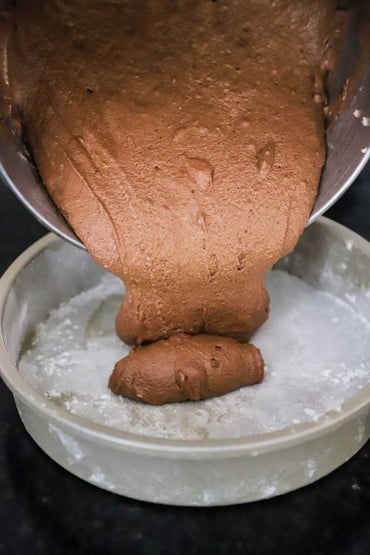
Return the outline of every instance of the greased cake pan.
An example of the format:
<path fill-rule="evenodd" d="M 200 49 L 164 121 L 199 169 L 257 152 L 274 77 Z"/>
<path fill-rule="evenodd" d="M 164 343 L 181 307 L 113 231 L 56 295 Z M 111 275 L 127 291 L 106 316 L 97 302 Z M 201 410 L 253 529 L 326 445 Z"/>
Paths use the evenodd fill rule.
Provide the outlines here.
<path fill-rule="evenodd" d="M 18 371 L 17 365 L 23 342 L 37 324 L 62 302 L 97 283 L 103 272 L 87 254 L 50 234 L 35 243 L 13 263 L 0 280 L 0 371 L 3 379 L 13 394 L 18 411 L 25 427 L 36 443 L 55 461 L 68 471 L 88 482 L 114 493 L 142 500 L 172 505 L 207 506 L 243 503 L 279 495 L 312 483 L 341 465 L 358 451 L 370 437 L 370 386 L 365 387 L 343 403 L 339 410 L 333 410 L 310 422 L 292 425 L 282 430 L 243 438 L 188 440 L 149 437 L 117 430 L 74 415 L 33 389 Z M 344 300 L 356 289 L 370 290 L 370 244 L 344 227 L 322 217 L 306 230 L 293 253 L 279 262 L 278 267 L 303 279 L 316 288 L 333 293 Z M 361 307 L 364 318 L 370 320 L 370 302 Z"/>

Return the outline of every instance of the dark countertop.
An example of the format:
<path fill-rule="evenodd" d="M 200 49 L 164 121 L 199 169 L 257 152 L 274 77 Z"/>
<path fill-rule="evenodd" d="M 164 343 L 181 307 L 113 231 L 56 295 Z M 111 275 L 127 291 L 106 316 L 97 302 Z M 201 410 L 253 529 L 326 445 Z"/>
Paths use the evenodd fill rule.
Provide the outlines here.
<path fill-rule="evenodd" d="M 185 553 L 189 555 L 199 553 L 260 555 L 282 553 L 286 555 L 370 555 L 370 442 L 352 459 L 338 470 L 310 486 L 278 498 L 234 507 L 203 509 L 174 508 L 133 501 L 98 489 L 72 476 L 48 458 L 29 437 L 19 419 L 11 395 L 4 385 L 0 382 L 0 554 L 33 555 L 136 553 L 154 555 Z M 13 259 L 45 232 L 6 190 L 0 186 L 0 274 L 4 271 Z M 348 226 L 370 240 L 370 165 L 345 196 L 330 212 L 330 217 Z"/>

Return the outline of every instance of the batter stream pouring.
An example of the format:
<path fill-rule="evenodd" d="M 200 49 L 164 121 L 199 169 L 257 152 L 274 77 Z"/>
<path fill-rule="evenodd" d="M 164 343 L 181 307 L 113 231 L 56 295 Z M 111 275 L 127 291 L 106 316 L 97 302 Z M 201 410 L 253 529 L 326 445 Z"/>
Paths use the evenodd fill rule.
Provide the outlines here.
<path fill-rule="evenodd" d="M 109 381 L 112 391 L 155 404 L 190 399 L 195 400 L 221 394 L 263 379 L 263 362 L 259 351 L 246 342 L 268 316 L 268 298 L 263 277 L 278 259 L 293 249 L 311 213 L 325 157 L 325 79 L 333 64 L 335 49 L 340 41 L 343 15 L 331 1 L 229 2 L 94 2 L 83 0 L 74 3 L 60 2 L 18 2 L 7 41 L 7 73 L 9 84 L 9 111 L 19 114 L 22 129 L 46 187 L 62 213 L 96 260 L 125 282 L 126 294 L 116 321 L 117 332 L 124 341 L 137 347 L 117 365 Z"/>

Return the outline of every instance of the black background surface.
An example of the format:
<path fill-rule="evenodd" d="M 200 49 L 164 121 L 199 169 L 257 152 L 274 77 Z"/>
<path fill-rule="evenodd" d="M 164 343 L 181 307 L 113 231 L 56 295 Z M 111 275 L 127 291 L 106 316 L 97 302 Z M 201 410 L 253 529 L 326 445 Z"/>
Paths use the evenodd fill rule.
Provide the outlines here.
<path fill-rule="evenodd" d="M 160 506 L 129 500 L 98 489 L 72 476 L 48 458 L 31 440 L 20 421 L 11 395 L 4 385 L 0 382 L 0 554 L 33 555 L 137 553 L 149 555 L 210 553 L 214 554 L 355 555 L 370 555 L 370 442 L 351 460 L 335 472 L 312 485 L 284 496 L 266 501 L 225 508 L 191 509 Z M 0 273 L 30 244 L 45 233 L 44 229 L 30 216 L 2 185 L 0 191 Z M 348 226 L 370 240 L 370 165 L 350 190 L 327 215 Z"/>

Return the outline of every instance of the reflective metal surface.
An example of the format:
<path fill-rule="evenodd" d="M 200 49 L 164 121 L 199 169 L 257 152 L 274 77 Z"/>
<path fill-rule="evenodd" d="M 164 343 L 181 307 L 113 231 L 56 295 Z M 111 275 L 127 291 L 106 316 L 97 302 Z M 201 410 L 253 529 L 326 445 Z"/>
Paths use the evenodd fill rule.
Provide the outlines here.
<path fill-rule="evenodd" d="M 312 223 L 316 218 L 325 212 L 339 199 L 355 180 L 370 158 L 370 50 L 364 42 L 361 48 L 358 31 L 359 22 L 354 17 L 350 23 L 344 42 L 342 55 L 335 72 L 329 76 L 327 85 L 329 103 L 334 102 L 337 97 L 345 94 L 348 77 L 355 71 L 355 86 L 350 99 L 346 99 L 345 103 L 346 107 L 342 114 L 328 127 L 326 137 L 327 153 L 325 165 L 321 177 L 319 192 L 311 215 L 308 224 Z M 369 30 L 365 29 L 368 36 L 364 38 L 369 41 Z M 359 66 L 361 70 L 357 76 Z M 366 52 L 362 51 L 366 46 Z"/>
<path fill-rule="evenodd" d="M 43 185 L 37 170 L 24 149 L 19 143 L 4 120 L 0 120 L 0 176 L 2 180 L 15 195 L 41 224 L 64 239 L 81 248 L 85 248 L 61 214 L 57 208 Z"/>

